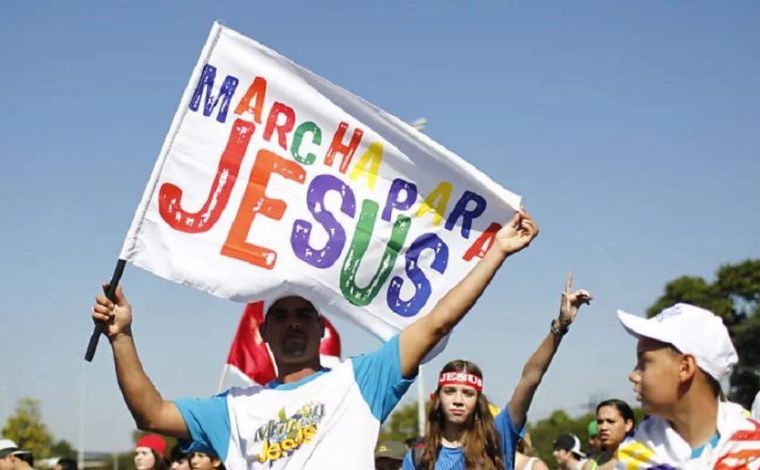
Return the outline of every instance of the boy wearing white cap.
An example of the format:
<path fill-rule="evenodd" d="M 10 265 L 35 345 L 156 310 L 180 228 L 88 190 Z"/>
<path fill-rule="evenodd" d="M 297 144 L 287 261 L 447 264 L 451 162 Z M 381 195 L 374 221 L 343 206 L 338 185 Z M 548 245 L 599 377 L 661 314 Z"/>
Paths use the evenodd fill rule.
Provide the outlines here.
<path fill-rule="evenodd" d="M 620 445 L 616 457 L 616 469 L 714 469 L 735 468 L 760 469 L 760 423 L 747 418 L 739 405 L 720 401 L 720 380 L 728 375 L 738 357 L 722 319 L 709 311 L 689 304 L 679 303 L 648 319 L 618 311 L 619 320 L 628 333 L 638 338 L 636 365 L 629 376 L 644 412 L 650 416 L 640 424 L 634 436 Z"/>

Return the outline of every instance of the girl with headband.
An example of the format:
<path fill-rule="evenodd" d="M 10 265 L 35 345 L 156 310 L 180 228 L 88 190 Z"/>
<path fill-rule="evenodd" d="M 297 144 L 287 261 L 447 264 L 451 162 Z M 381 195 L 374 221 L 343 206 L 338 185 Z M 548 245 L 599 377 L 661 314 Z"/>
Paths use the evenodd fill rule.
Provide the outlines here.
<path fill-rule="evenodd" d="M 551 362 L 563 337 L 574 320 L 580 306 L 591 301 L 591 294 L 583 289 L 571 293 L 573 277 L 569 273 L 562 296 L 559 316 L 551 322 L 549 332 L 525 364 L 519 381 L 507 406 L 494 417 L 489 410 L 489 403 L 483 391 L 483 375 L 478 366 L 468 360 L 455 360 L 445 365 L 439 374 L 437 390 L 432 394 L 426 434 L 423 444 L 408 452 L 403 463 L 403 470 L 467 470 L 474 469 L 497 470 L 510 470 L 514 468 L 514 458 L 516 445 L 524 431 L 527 412 L 535 392 Z"/>

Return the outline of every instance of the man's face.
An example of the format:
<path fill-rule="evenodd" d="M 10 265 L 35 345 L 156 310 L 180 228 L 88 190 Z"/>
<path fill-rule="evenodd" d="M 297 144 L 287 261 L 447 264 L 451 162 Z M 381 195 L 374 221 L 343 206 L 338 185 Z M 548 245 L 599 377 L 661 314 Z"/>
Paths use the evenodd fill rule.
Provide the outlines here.
<path fill-rule="evenodd" d="M 278 299 L 268 311 L 264 322 L 261 328 L 261 336 L 268 344 L 278 364 L 301 364 L 310 362 L 319 356 L 320 341 L 324 333 L 324 326 L 311 302 L 301 297 L 295 296 Z"/>
<path fill-rule="evenodd" d="M 571 454 L 572 453 L 564 449 L 558 449 L 560 448 L 554 449 L 553 454 L 552 454 L 560 469 L 564 469 L 568 468 L 567 465 L 570 459 Z"/>
<path fill-rule="evenodd" d="M 683 356 L 676 350 L 667 344 L 647 338 L 640 338 L 637 345 L 637 362 L 628 379 L 634 384 L 634 390 L 638 399 L 641 403 L 644 413 L 669 418 L 668 411 L 673 404 L 677 402 L 680 382 L 680 375 Z"/>
<path fill-rule="evenodd" d="M 444 385 L 439 392 L 440 408 L 448 422 L 459 425 L 467 423 L 472 419 L 477 405 L 478 393 L 475 388 L 465 385 Z"/>

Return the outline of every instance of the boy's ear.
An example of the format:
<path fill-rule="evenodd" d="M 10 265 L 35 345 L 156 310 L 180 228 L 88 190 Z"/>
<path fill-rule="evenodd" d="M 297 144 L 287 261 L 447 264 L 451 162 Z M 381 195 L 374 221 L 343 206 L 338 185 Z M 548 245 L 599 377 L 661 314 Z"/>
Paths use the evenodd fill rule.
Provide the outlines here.
<path fill-rule="evenodd" d="M 681 383 L 686 382 L 692 380 L 696 374 L 698 369 L 699 369 L 696 360 L 693 355 L 689 354 L 682 354 L 680 359 L 679 368 L 679 376 Z"/>

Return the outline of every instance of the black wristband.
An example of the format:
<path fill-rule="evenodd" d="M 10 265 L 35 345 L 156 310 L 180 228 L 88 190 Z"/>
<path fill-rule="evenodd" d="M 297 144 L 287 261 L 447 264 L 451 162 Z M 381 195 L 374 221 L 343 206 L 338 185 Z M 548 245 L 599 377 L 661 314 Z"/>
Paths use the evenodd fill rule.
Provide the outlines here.
<path fill-rule="evenodd" d="M 551 333 L 560 338 L 566 334 L 569 330 L 569 325 L 563 327 L 558 319 L 553 319 L 550 325 L 550 329 Z"/>

